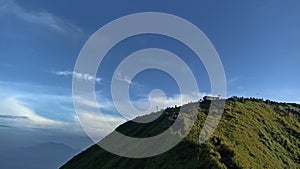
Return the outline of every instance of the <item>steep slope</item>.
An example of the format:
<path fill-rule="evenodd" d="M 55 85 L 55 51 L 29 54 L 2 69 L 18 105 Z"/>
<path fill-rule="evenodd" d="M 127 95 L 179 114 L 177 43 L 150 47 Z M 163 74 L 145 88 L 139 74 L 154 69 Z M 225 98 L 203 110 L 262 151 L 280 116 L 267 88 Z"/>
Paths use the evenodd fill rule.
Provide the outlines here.
<path fill-rule="evenodd" d="M 188 135 L 176 146 L 172 149 L 160 155 L 148 158 L 141 159 L 121 157 L 110 153 L 95 145 L 76 156 L 64 165 L 61 169 L 104 169 L 123 168 L 137 169 L 170 168 L 174 169 L 219 168 L 300 168 L 300 105 L 284 103 L 278 103 L 266 100 L 250 98 L 250 99 L 234 97 L 226 100 L 225 110 L 219 125 L 210 139 L 203 144 L 198 144 L 198 137 L 200 133 L 202 125 L 206 118 L 210 104 L 209 100 L 199 103 L 191 103 L 181 107 L 190 110 L 199 112 L 197 119 Z M 138 137 L 147 137 L 157 135 L 173 124 L 173 114 L 178 114 L 179 107 L 174 108 L 167 108 L 158 119 L 150 123 L 144 124 L 140 124 L 130 121 L 119 126 L 116 130 L 129 136 Z M 187 124 L 188 120 L 182 119 Z M 180 129 L 179 133 L 185 132 Z"/>

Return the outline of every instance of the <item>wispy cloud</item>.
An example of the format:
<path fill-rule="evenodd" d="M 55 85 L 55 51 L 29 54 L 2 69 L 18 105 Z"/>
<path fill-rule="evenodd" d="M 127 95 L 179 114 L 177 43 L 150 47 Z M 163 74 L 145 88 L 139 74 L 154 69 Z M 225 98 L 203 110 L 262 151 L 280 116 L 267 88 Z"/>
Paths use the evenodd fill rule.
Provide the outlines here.
<path fill-rule="evenodd" d="M 56 74 L 54 75 L 65 76 L 72 76 L 76 78 L 78 80 L 83 80 L 93 82 L 95 82 L 99 84 L 101 83 L 101 78 L 93 76 L 89 74 L 76 72 L 72 71 L 57 71 L 52 73 Z"/>
<path fill-rule="evenodd" d="M 28 117 L 24 116 L 8 115 L 0 115 L 0 118 L 9 119 L 28 119 Z"/>
<path fill-rule="evenodd" d="M 65 91 L 64 95 L 61 90 L 51 88 L 46 86 L 42 87 L 43 86 L 38 87 L 34 85 L 26 84 L 12 84 L 8 82 L 0 82 L 0 125 L 10 126 L 17 129 L 46 129 L 44 130 L 56 129 L 61 132 L 65 130 L 69 133 L 82 133 L 82 129 L 79 124 L 85 122 L 88 123 L 87 130 L 94 132 L 94 134 L 99 140 L 107 134 L 113 131 L 115 128 L 126 120 L 120 116 L 111 114 L 110 112 L 113 108 L 112 102 L 105 97 L 101 92 L 96 92 L 97 97 L 100 101 L 96 104 L 82 98 L 76 98 L 85 109 L 81 110 L 84 112 L 80 114 L 80 123 L 79 123 L 77 115 L 72 104 L 72 98 L 71 93 Z M 105 110 L 102 116 L 96 111 L 98 108 Z M 16 86 L 18 91 L 15 90 Z M 108 126 L 105 124 L 111 124 Z M 40 91 L 41 89 L 45 90 Z"/>
<path fill-rule="evenodd" d="M 204 96 L 208 94 L 204 93 L 199 93 L 197 94 L 176 94 L 170 97 L 166 97 L 161 95 L 152 95 L 146 96 L 143 98 L 137 100 L 133 100 L 132 103 L 133 105 L 141 110 L 145 110 L 144 111 L 140 111 L 140 114 L 130 114 L 130 111 L 126 111 L 129 113 L 125 115 L 130 119 L 132 118 L 143 115 L 148 114 L 157 110 L 157 108 L 162 109 L 164 109 L 168 107 L 172 107 L 176 105 L 179 106 L 186 104 L 190 102 L 194 102 L 197 101 Z"/>
<path fill-rule="evenodd" d="M 112 110 L 113 108 L 113 103 L 109 100 L 98 94 L 97 96 L 98 100 L 101 100 L 96 103 L 92 102 L 92 101 L 80 96 L 75 97 L 76 103 L 77 101 L 80 105 L 91 108 L 98 108 L 108 110 Z"/>
<path fill-rule="evenodd" d="M 171 97 L 165 97 L 158 95 L 145 96 L 145 98 L 134 100 L 131 101 L 133 105 L 142 109 L 149 106 L 148 110 L 143 111 L 139 111 L 138 114 L 133 114 L 130 110 L 131 105 L 127 105 L 127 102 L 122 102 L 122 101 L 118 103 L 121 108 L 122 106 L 122 112 L 117 112 L 110 114 L 104 113 L 106 112 L 101 110 L 102 114 L 99 114 L 98 108 L 100 108 L 104 105 L 108 105 L 107 108 L 109 108 L 113 111 L 117 111 L 113 108 L 115 103 L 106 99 L 106 103 L 100 102 L 100 105 L 99 105 L 81 97 L 76 98 L 76 100 L 80 105 L 77 107 L 80 112 L 77 117 L 80 119 L 80 123 L 83 124 L 83 128 L 89 133 L 93 140 L 98 140 L 102 138 L 106 135 L 113 131 L 117 126 L 123 123 L 127 120 L 136 118 L 136 117 L 151 113 L 156 111 L 156 105 L 159 109 L 163 109 L 167 107 L 171 107 L 177 105 L 177 106 L 185 104 L 193 101 L 197 101 L 200 97 L 206 95 L 205 92 L 197 95 L 190 95 L 186 94 L 182 95 L 178 94 Z M 150 102 L 152 105 L 148 106 Z M 121 113 L 121 115 L 117 114 Z"/>
<path fill-rule="evenodd" d="M 9 123 L 17 126 L 15 127 L 31 127 L 29 128 L 36 127 L 48 127 L 55 126 L 63 124 L 62 123 L 39 115 L 32 109 L 24 104 L 19 100 L 15 98 L 11 97 L 12 98 L 2 98 L 0 101 L 0 117 L 2 120 L 17 120 L 22 119 L 22 121 L 18 121 L 17 123 Z"/>
<path fill-rule="evenodd" d="M 98 112 L 91 111 L 87 111 L 81 110 L 81 112 L 82 113 L 78 114 L 78 118 L 80 118 L 80 123 L 84 125 L 82 126 L 89 135 L 95 141 L 97 141 L 101 139 L 105 136 L 110 133 L 118 126 L 126 121 L 126 119 L 125 119 L 120 116 L 116 116 L 105 114 L 100 115 Z"/>
<path fill-rule="evenodd" d="M 133 119 L 136 117 L 156 111 L 156 105 L 161 109 L 177 105 L 181 105 L 189 102 L 198 100 L 200 96 L 206 94 L 194 95 L 185 94 L 183 95 L 178 94 L 169 97 L 165 97 L 161 95 L 146 95 L 142 98 L 136 99 L 131 101 L 133 105 L 139 108 L 144 109 L 149 107 L 149 103 L 151 103 L 150 108 L 146 111 L 140 111 L 136 114 L 131 114 L 130 109 L 126 109 L 127 102 L 123 101 L 119 102 L 124 107 L 123 116 L 119 115 L 114 106 L 115 103 L 101 91 L 97 91 L 96 93 L 98 104 L 94 103 L 84 97 L 78 97 L 74 99 L 80 103 L 81 114 L 78 114 L 81 123 L 77 122 L 78 118 L 72 104 L 71 90 L 66 92 L 66 89 L 54 89 L 48 86 L 38 86 L 27 84 L 16 84 L 0 81 L 0 124 L 7 125 L 17 128 L 34 128 L 51 129 L 68 130 L 68 132 L 75 133 L 81 130 L 79 124 L 87 123 L 86 130 L 89 132 L 94 133 L 92 135 L 95 140 L 103 138 L 107 134 L 113 131 L 116 127 L 124 122 L 128 119 Z M 70 76 L 74 74 L 71 72 L 60 72 L 59 75 L 64 76 Z M 98 114 L 101 109 L 102 115 Z"/>
<path fill-rule="evenodd" d="M 53 30 L 63 33 L 75 32 L 77 33 L 82 32 L 81 29 L 73 24 L 46 11 L 30 11 L 26 9 L 21 6 L 14 0 L 0 0 L 0 11 L 1 13 L 5 13 L 13 15 L 18 18 L 30 23 L 35 24 L 37 24 L 45 26 Z"/>
<path fill-rule="evenodd" d="M 14 128 L 8 125 L 4 125 L 0 124 L 0 127 L 5 128 Z"/>
<path fill-rule="evenodd" d="M 128 77 L 130 76 L 124 75 L 123 75 L 119 72 L 118 72 L 115 77 L 117 80 L 130 84 L 133 84 L 132 80 Z"/>

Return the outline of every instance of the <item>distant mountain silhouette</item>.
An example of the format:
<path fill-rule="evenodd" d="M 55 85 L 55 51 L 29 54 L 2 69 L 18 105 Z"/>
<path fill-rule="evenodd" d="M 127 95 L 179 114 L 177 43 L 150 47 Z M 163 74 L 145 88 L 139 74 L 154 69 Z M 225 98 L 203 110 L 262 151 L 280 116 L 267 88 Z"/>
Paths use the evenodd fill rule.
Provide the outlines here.
<path fill-rule="evenodd" d="M 198 139 L 203 123 L 207 116 L 211 101 L 207 100 L 197 103 L 191 103 L 178 108 L 167 108 L 158 119 L 150 123 L 142 124 L 131 121 L 125 123 L 118 127 L 116 130 L 129 136 L 136 137 L 147 137 L 157 135 L 169 127 L 174 121 L 174 115 L 183 109 L 190 111 L 195 111 L 199 112 L 197 119 L 192 129 L 186 137 L 176 146 L 172 149 L 164 153 L 157 156 L 142 159 L 121 157 L 108 152 L 96 145 L 94 145 L 76 156 L 60 168 L 63 169 L 186 169 L 209 168 L 228 168 L 232 169 L 243 168 L 300 168 L 300 105 L 292 103 L 279 103 L 267 100 L 251 98 L 243 98 L 233 97 L 226 100 L 225 110 L 221 120 L 217 128 L 209 140 L 202 144 L 199 144 Z M 176 129 L 172 128 L 182 134 L 185 129 Z M 188 119 L 183 118 L 184 123 L 189 123 Z"/>
<path fill-rule="evenodd" d="M 50 142 L 49 143 L 45 143 L 29 147 L 19 148 L 0 152 L 0 157 L 2 162 L 0 164 L 0 168 L 3 169 L 52 169 L 57 168 L 70 158 L 73 154 L 77 153 L 81 150 L 74 149 L 66 145 L 60 143 L 56 143 Z"/>

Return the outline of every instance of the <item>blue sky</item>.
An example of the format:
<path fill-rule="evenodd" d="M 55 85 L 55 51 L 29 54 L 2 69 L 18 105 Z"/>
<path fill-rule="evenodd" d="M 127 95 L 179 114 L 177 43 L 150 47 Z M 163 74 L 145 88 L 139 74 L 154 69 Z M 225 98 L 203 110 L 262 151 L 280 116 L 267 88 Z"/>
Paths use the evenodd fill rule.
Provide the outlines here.
<path fill-rule="evenodd" d="M 126 56 L 135 51 L 146 48 L 161 48 L 171 51 L 176 54 L 189 65 L 195 75 L 202 94 L 210 93 L 210 83 L 205 69 L 194 53 L 187 47 L 175 40 L 164 36 L 147 34 L 136 36 L 126 39 L 114 47 L 107 55 L 101 64 L 96 77 L 85 77 L 79 72 L 73 72 L 74 65 L 77 57 L 83 45 L 92 34 L 107 23 L 122 16 L 139 12 L 160 12 L 169 13 L 184 18 L 198 27 L 205 33 L 217 50 L 224 67 L 227 80 L 227 90 L 228 96 L 260 97 L 277 101 L 300 102 L 299 78 L 300 48 L 300 2 L 296 0 L 286 1 L 218 1 L 214 0 L 206 1 L 176 1 L 172 0 L 160 1 L 109 1 L 105 2 L 95 1 L 64 0 L 59 2 L 26 0 L 27 1 L 0 0 L 0 115 L 0 132 L 14 131 L 14 133 L 25 132 L 36 135 L 34 143 L 46 142 L 50 140 L 64 143 L 81 148 L 90 144 L 80 127 L 75 114 L 72 102 L 72 75 L 79 79 L 96 81 L 97 100 L 107 119 L 115 126 L 123 122 L 124 118 L 114 115 L 114 110 L 110 94 L 110 85 L 114 69 Z M 172 77 L 160 71 L 154 70 L 149 70 L 139 74 L 131 81 L 120 75 L 119 80 L 126 81 L 131 84 L 130 93 L 132 100 L 137 107 L 148 106 L 147 96 L 151 90 L 159 88 L 164 91 L 168 99 L 168 105 L 177 104 L 179 97 L 178 87 Z M 14 140 L 14 146 L 22 146 L 26 143 L 33 144 L 28 135 L 20 135 L 7 136 L 2 142 L 10 142 Z M 53 136 L 44 137 L 39 129 L 48 130 Z M 103 136 L 112 130 L 103 128 Z M 185 100 L 189 101 L 195 99 L 185 95 Z M 97 121 L 97 128 L 101 128 L 101 122 Z M 20 142 L 20 138 L 28 141 Z"/>

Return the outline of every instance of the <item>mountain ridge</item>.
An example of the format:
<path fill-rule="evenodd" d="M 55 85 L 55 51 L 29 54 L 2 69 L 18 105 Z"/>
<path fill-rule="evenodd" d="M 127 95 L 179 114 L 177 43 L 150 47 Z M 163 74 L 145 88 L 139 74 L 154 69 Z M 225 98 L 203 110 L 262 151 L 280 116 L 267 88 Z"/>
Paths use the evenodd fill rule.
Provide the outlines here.
<path fill-rule="evenodd" d="M 180 111 L 181 107 L 189 110 L 198 112 L 197 119 L 187 136 L 177 145 L 172 149 L 164 153 L 157 156 L 141 159 L 121 157 L 108 152 L 104 150 L 97 145 L 94 145 L 74 157 L 60 168 L 63 169 L 76 169 L 125 168 L 189 168 L 193 169 L 198 168 L 294 168 L 300 168 L 300 105 L 293 103 L 279 103 L 274 101 L 252 98 L 232 97 L 227 99 L 222 118 L 217 128 L 210 138 L 202 144 L 199 144 L 199 136 L 210 107 L 211 101 L 206 100 L 187 104 L 180 107 L 168 108 L 154 121 L 146 124 L 141 124 L 130 121 L 119 126 L 116 130 L 129 136 L 136 137 L 147 137 L 157 135 L 173 124 L 172 116 Z M 178 134 L 185 132 L 179 128 Z M 184 124 L 189 120 L 183 119 Z"/>

